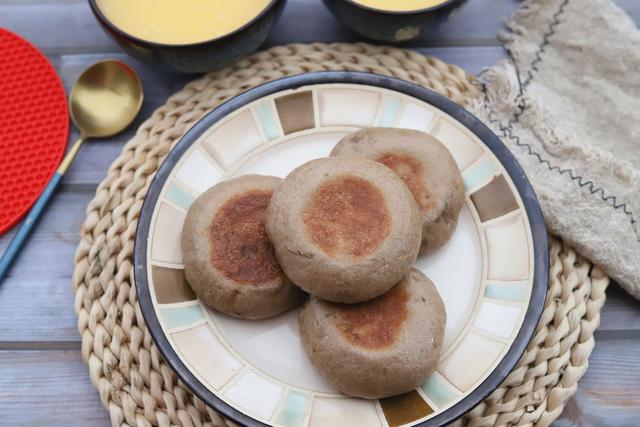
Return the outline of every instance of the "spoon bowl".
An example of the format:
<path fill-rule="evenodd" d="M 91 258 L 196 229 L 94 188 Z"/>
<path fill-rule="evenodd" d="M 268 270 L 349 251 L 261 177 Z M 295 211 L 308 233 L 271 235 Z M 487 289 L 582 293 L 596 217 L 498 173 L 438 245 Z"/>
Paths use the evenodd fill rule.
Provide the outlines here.
<path fill-rule="evenodd" d="M 85 137 L 106 137 L 116 134 L 128 126 L 136 116 L 141 107 L 143 99 L 142 84 L 136 73 L 124 62 L 109 60 L 96 63 L 85 70 L 79 77 L 70 94 L 70 109 L 71 117 L 74 123 Z"/>

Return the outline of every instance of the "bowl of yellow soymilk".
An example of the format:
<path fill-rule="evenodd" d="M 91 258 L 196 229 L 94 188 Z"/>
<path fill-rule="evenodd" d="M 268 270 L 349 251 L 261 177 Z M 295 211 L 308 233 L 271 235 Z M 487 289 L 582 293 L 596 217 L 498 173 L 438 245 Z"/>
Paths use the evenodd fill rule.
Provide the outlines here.
<path fill-rule="evenodd" d="M 353 30 L 370 39 L 392 43 L 398 43 L 427 38 L 444 22 L 450 18 L 452 14 L 465 0 L 323 0 L 333 14 Z"/>
<path fill-rule="evenodd" d="M 166 63 L 175 69 L 185 72 L 202 72 L 222 67 L 255 50 L 264 42 L 284 7 L 286 0 L 89 0 L 90 7 L 103 28 L 119 45 L 125 52 L 141 60 Z"/>

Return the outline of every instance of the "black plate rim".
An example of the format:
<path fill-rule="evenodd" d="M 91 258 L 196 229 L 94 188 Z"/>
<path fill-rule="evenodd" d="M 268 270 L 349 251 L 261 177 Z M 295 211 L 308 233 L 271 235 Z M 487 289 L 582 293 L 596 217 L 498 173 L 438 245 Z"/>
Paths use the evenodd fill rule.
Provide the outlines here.
<path fill-rule="evenodd" d="M 144 201 L 137 226 L 134 250 L 134 280 L 142 314 L 156 346 L 177 375 L 201 400 L 233 421 L 250 427 L 269 426 L 241 412 L 219 398 L 202 384 L 189 370 L 174 351 L 163 332 L 153 306 L 147 276 L 147 242 L 151 219 L 162 188 L 175 164 L 192 144 L 208 129 L 230 113 L 254 101 L 278 92 L 319 84 L 358 84 L 378 87 L 403 93 L 435 106 L 463 124 L 481 140 L 494 154 L 506 169 L 521 197 L 528 217 L 532 234 L 534 254 L 534 274 L 530 302 L 520 330 L 507 353 L 489 376 L 472 392 L 456 404 L 434 417 L 415 426 L 430 427 L 448 424 L 468 412 L 499 386 L 519 360 L 533 334 L 543 309 L 548 279 L 548 249 L 547 234 L 542 213 L 535 192 L 517 160 L 495 134 L 476 117 L 457 104 L 445 97 L 421 86 L 396 78 L 371 73 L 340 71 L 323 71 L 286 77 L 263 84 L 240 94 L 220 105 L 202 118 L 183 136 L 166 157 L 152 181 Z"/>

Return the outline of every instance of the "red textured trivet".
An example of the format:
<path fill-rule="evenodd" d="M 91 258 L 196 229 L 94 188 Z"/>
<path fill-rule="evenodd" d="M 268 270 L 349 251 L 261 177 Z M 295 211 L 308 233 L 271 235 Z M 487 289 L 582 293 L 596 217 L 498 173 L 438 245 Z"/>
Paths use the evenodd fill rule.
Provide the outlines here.
<path fill-rule="evenodd" d="M 68 141 L 69 119 L 64 88 L 55 70 L 44 55 L 35 47 L 15 34 L 0 28 L 0 234 L 5 232 L 21 219 L 38 197 L 55 171 L 64 153 Z"/>

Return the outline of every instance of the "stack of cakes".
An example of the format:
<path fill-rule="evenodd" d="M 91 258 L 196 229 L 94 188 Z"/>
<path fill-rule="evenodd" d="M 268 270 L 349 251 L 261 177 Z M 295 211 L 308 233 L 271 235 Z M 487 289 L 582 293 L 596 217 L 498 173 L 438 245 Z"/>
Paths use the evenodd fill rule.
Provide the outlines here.
<path fill-rule="evenodd" d="M 449 240 L 455 230 L 464 199 L 462 179 L 453 158 L 441 143 L 427 134 L 411 130 L 371 128 L 348 135 L 335 146 L 330 157 L 304 163 L 283 179 L 268 176 L 248 175 L 220 183 L 201 195 L 189 210 L 182 233 L 182 244 L 186 277 L 199 298 L 211 308 L 239 318 L 261 319 L 277 315 L 306 301 L 299 317 L 302 344 L 311 362 L 328 381 L 345 394 L 366 398 L 382 398 L 407 392 L 422 384 L 437 366 L 443 339 L 446 320 L 445 307 L 432 281 L 412 266 L 419 254 L 426 256 Z"/>

